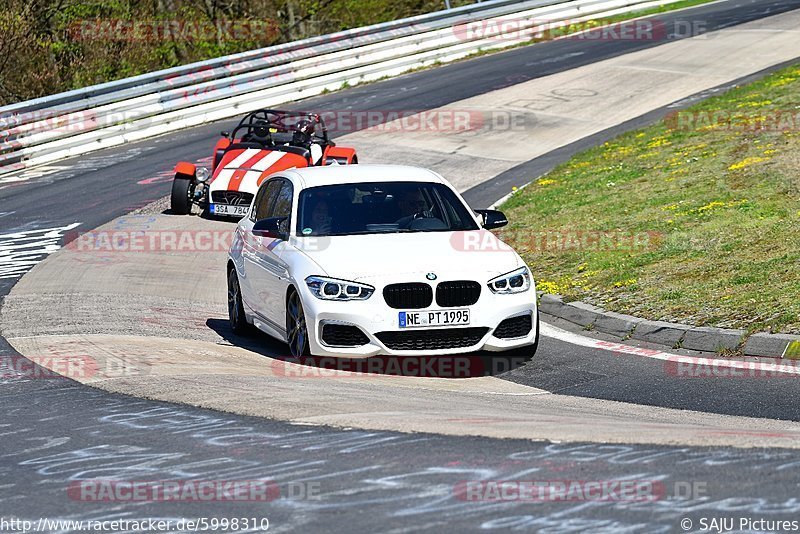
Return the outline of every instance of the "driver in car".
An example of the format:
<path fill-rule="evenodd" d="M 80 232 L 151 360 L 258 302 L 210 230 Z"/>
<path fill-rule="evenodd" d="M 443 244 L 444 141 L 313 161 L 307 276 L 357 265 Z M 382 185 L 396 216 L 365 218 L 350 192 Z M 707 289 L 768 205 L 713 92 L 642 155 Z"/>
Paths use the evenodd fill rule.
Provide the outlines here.
<path fill-rule="evenodd" d="M 328 235 L 331 231 L 331 227 L 332 219 L 329 214 L 330 214 L 328 203 L 326 199 L 323 198 L 316 201 L 311 211 L 309 226 L 303 230 L 303 235 Z"/>
<path fill-rule="evenodd" d="M 315 143 L 313 139 L 315 126 L 312 122 L 306 119 L 302 119 L 295 124 L 291 145 L 310 150 L 311 163 L 315 165 L 319 164 L 322 158 L 323 151 L 319 144 Z"/>
<path fill-rule="evenodd" d="M 303 119 L 297 122 L 294 128 L 292 141 L 292 145 L 304 148 L 310 148 L 312 141 L 312 137 L 314 130 L 314 125 L 308 120 Z"/>
<path fill-rule="evenodd" d="M 242 140 L 248 142 L 256 142 L 266 147 L 273 146 L 274 144 L 271 136 L 269 123 L 267 121 L 259 120 L 254 123 L 247 133 L 243 136 Z"/>
<path fill-rule="evenodd" d="M 407 228 L 417 215 L 425 213 L 428 208 L 427 204 L 422 193 L 418 188 L 404 191 L 399 197 L 398 204 L 401 214 L 401 218 L 397 220 L 397 224 L 402 228 Z"/>

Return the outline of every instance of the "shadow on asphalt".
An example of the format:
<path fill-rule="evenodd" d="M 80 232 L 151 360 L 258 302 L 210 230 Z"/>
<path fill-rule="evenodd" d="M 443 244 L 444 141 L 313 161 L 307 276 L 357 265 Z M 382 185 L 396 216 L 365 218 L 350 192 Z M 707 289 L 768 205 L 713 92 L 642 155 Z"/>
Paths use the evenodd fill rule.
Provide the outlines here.
<path fill-rule="evenodd" d="M 290 356 L 288 346 L 259 331 L 246 336 L 235 335 L 230 328 L 228 321 L 220 319 L 207 319 L 207 326 L 233 345 L 243 348 L 286 364 L 284 373 L 294 375 L 332 375 L 338 372 L 351 372 L 397 376 L 464 379 L 503 374 L 523 366 L 534 357 L 531 348 L 500 353 L 492 353 L 485 351 L 440 356 L 420 355 L 388 356 L 374 356 L 366 358 L 328 357 L 311 356 L 298 359 Z"/>
<path fill-rule="evenodd" d="M 167 208 L 161 211 L 160 214 L 164 215 L 180 217 L 197 217 L 204 219 L 223 222 L 227 222 L 235 225 L 242 219 L 240 218 L 211 215 L 207 209 L 200 210 L 197 206 L 193 206 L 191 214 L 177 214 L 173 212 L 171 208 Z"/>

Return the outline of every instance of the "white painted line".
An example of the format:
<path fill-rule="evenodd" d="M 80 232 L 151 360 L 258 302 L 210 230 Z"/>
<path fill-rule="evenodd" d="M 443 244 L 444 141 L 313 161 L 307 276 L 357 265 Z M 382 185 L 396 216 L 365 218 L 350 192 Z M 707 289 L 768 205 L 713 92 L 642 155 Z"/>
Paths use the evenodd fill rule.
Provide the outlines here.
<path fill-rule="evenodd" d="M 782 363 L 776 363 L 760 361 L 748 361 L 688 356 L 632 346 L 620 343 L 595 339 L 564 330 L 546 323 L 541 323 L 541 335 L 578 346 L 643 357 L 668 362 L 679 377 L 696 378 L 704 376 L 712 377 L 724 374 L 718 371 L 722 369 L 734 370 L 729 376 L 739 377 L 752 376 L 765 376 L 773 374 L 783 374 L 800 376 L 800 362 Z M 682 371 L 687 374 L 681 376 Z"/>
<path fill-rule="evenodd" d="M 510 192 L 492 204 L 488 209 L 497 209 L 500 205 L 504 203 L 509 199 L 515 194 L 519 192 L 531 184 L 533 180 L 521 186 L 514 189 Z"/>

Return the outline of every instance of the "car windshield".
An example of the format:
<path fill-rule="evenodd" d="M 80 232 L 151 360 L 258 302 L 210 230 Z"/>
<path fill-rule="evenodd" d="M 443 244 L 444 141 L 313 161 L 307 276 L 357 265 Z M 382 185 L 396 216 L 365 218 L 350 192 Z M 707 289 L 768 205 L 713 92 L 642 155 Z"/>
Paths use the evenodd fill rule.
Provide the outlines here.
<path fill-rule="evenodd" d="M 299 197 L 297 235 L 302 236 L 328 236 L 385 233 L 462 231 L 479 229 L 470 211 L 448 186 L 438 183 L 414 182 L 371 182 L 369 183 L 341 184 L 309 188 L 302 191 Z"/>

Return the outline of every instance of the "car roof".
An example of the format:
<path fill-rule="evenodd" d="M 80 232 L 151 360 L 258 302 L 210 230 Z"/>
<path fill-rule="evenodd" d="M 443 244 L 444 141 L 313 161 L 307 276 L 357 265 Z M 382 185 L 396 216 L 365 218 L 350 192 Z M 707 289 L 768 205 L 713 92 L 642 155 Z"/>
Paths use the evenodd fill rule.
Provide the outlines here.
<path fill-rule="evenodd" d="M 312 167 L 291 169 L 280 173 L 296 182 L 299 180 L 304 188 L 347 183 L 374 182 L 395 182 L 400 181 L 423 182 L 446 183 L 443 179 L 433 171 L 419 167 L 398 165 L 357 164 L 355 165 L 330 165 L 322 167 Z"/>

